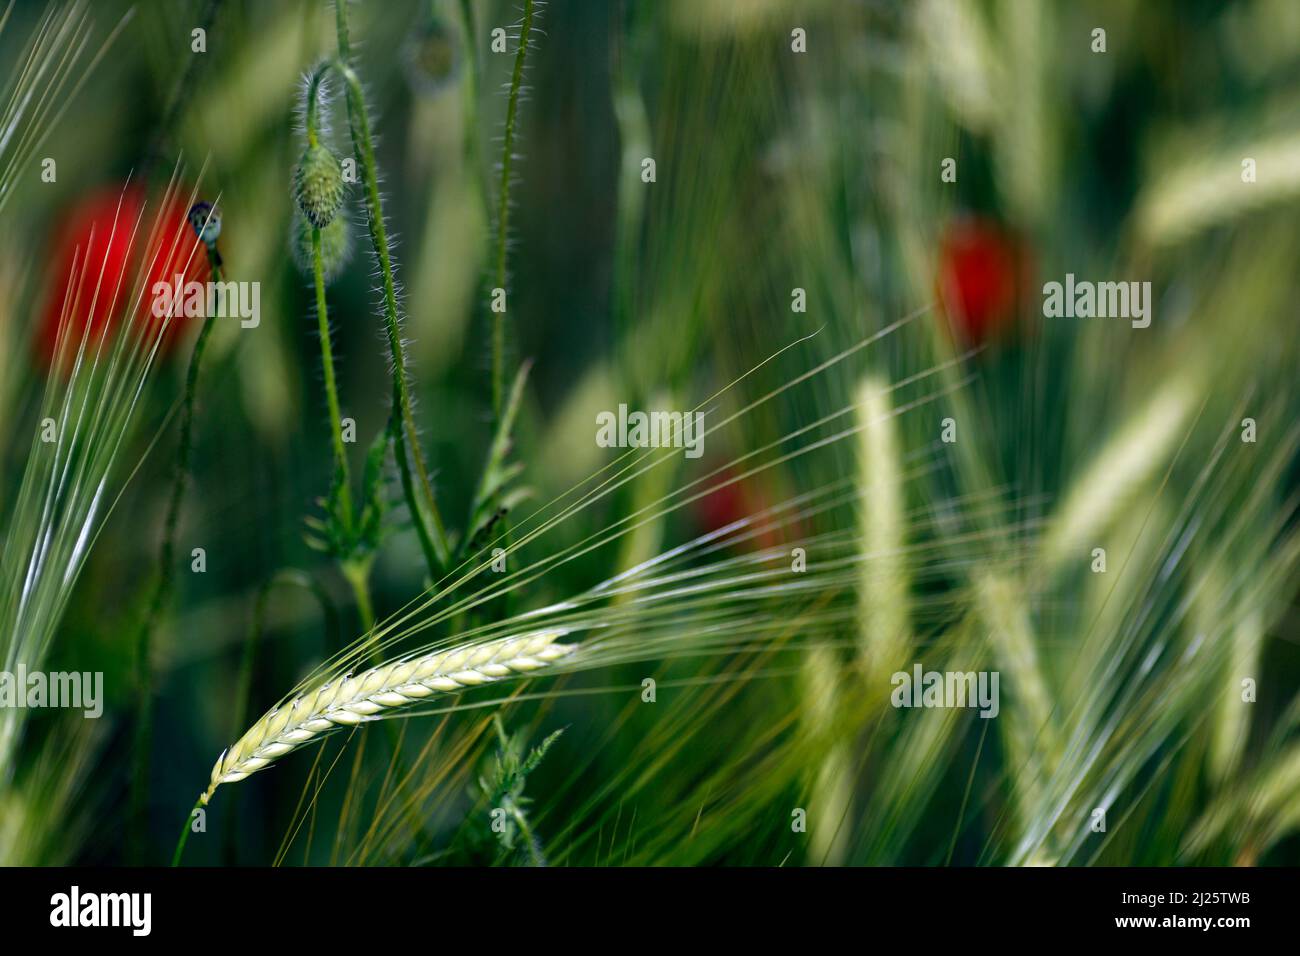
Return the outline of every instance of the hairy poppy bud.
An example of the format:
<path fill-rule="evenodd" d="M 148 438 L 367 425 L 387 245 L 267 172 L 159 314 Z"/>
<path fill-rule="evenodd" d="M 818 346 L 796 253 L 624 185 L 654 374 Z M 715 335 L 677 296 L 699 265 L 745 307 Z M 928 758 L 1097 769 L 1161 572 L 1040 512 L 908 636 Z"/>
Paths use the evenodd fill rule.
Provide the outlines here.
<path fill-rule="evenodd" d="M 351 238 L 346 217 L 335 217 L 329 224 L 319 230 L 323 276 L 328 283 L 346 266 L 351 250 Z M 313 274 L 312 235 L 313 226 L 304 215 L 294 214 L 292 226 L 292 250 L 296 264 L 303 273 L 309 276 Z"/>
<path fill-rule="evenodd" d="M 325 146 L 317 144 L 305 150 L 294 173 L 294 197 L 299 208 L 310 224 L 323 229 L 334 220 L 343 202 L 346 187 L 343 178 L 338 158 Z"/>

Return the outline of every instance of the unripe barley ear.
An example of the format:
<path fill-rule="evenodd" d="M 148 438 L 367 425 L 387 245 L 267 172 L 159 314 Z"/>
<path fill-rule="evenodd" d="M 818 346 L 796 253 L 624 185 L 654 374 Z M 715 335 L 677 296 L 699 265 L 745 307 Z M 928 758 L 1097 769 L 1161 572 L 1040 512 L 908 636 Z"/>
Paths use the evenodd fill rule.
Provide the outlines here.
<path fill-rule="evenodd" d="M 310 223 L 320 229 L 327 227 L 336 217 L 344 201 L 346 189 L 339 160 L 326 146 L 317 143 L 306 148 L 294 172 L 293 183 L 294 197 L 299 209 Z"/>
<path fill-rule="evenodd" d="M 569 632 L 563 628 L 554 628 L 457 647 L 435 650 L 415 658 L 403 658 L 374 667 L 355 675 L 339 675 L 308 689 L 266 714 L 236 743 L 223 752 L 212 769 L 209 786 L 199 800 L 206 805 L 219 785 L 243 780 L 288 753 L 318 739 L 323 734 L 390 716 L 436 695 L 448 695 L 508 678 L 522 677 L 545 668 L 576 651 L 578 645 L 557 643 Z"/>

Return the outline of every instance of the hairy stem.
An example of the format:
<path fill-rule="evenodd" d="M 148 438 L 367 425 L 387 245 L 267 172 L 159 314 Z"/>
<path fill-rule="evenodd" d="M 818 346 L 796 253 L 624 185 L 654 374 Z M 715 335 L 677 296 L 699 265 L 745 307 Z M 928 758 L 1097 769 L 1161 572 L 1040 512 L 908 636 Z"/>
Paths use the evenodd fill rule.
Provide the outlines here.
<path fill-rule="evenodd" d="M 496 287 L 504 290 L 507 285 L 509 208 L 509 197 L 520 93 L 535 12 L 535 0 L 525 0 L 524 11 L 520 27 L 519 44 L 514 64 L 508 99 L 498 194 L 495 270 Z M 494 423 L 499 426 L 503 412 L 504 391 L 505 311 L 492 310 L 492 396 Z M 500 529 L 501 546 L 508 551 L 512 545 L 508 519 L 503 519 Z M 508 591 L 501 601 L 501 613 L 504 617 L 510 613 L 512 597 Z"/>
<path fill-rule="evenodd" d="M 479 101 L 479 91 L 481 80 L 481 64 L 477 46 L 478 40 L 472 0 L 460 0 L 460 14 L 464 32 L 462 45 L 466 62 L 463 85 L 462 99 L 464 112 L 463 125 L 463 159 L 466 169 L 474 174 L 466 177 L 467 184 L 471 182 L 477 194 L 475 198 L 481 204 L 485 222 L 490 224 L 492 219 L 490 173 L 482 162 L 478 133 Z"/>
<path fill-rule="evenodd" d="M 509 191 L 520 93 L 528 46 L 535 10 L 535 0 L 525 0 L 524 11 L 508 99 L 498 196 L 495 263 L 496 288 L 505 289 L 506 283 L 509 212 Z M 492 311 L 492 395 L 494 416 L 498 421 L 502 411 L 504 367 L 504 311 Z"/>
<path fill-rule="evenodd" d="M 321 247 L 320 230 L 312 226 L 312 241 L 313 267 L 318 325 L 327 402 L 331 423 L 331 433 L 336 473 L 335 481 L 343 526 L 351 534 L 353 518 L 349 470 L 342 432 L 342 420 L 337 390 L 327 309 Z"/>
<path fill-rule="evenodd" d="M 398 420 L 394 429 L 395 451 L 404 490 L 431 576 L 436 576 L 449 559 L 450 552 L 445 529 L 434 496 L 418 438 L 406 374 L 407 361 L 401 336 L 391 256 L 380 197 L 372 135 L 359 79 L 349 63 L 350 53 L 345 1 L 336 3 L 339 59 L 335 65 L 346 84 L 349 117 L 354 149 L 364 178 L 369 231 L 381 271 L 386 329 L 393 365 L 394 405 Z M 413 463 L 415 472 L 414 478 L 409 472 Z"/>
<path fill-rule="evenodd" d="M 334 488 L 337 492 L 338 516 L 350 546 L 355 530 L 350 474 L 342 433 L 342 420 L 335 375 L 328 317 L 320 229 L 314 225 L 311 229 L 313 273 L 326 396 L 331 425 L 335 472 Z M 369 632 L 373 630 L 374 615 L 368 580 L 371 560 L 343 560 L 341 569 L 353 592 L 363 629 Z M 314 147 L 318 141 L 318 91 L 325 72 L 322 68 L 312 75 L 307 93 L 306 131 L 309 144 Z M 331 512 L 336 501 L 331 497 Z"/>

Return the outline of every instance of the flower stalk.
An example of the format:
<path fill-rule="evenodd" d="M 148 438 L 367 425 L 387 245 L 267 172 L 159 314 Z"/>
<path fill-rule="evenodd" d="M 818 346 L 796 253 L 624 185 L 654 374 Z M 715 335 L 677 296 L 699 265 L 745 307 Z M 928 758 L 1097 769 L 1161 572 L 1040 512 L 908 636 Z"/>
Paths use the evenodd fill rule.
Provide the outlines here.
<path fill-rule="evenodd" d="M 495 260 L 496 288 L 506 288 L 509 214 L 509 191 L 513 165 L 513 153 L 522 80 L 535 11 L 535 0 L 525 0 L 523 18 L 521 22 L 519 40 L 508 97 L 498 197 Z M 504 392 L 504 312 L 493 310 L 492 315 L 492 394 L 494 418 L 500 420 Z"/>
<path fill-rule="evenodd" d="M 193 444 L 193 431 L 198 383 L 203 357 L 214 325 L 215 315 L 209 315 L 204 320 L 189 361 L 182 403 L 181 429 L 158 563 L 157 579 L 136 643 L 137 714 L 135 729 L 131 806 L 131 819 L 136 838 L 131 842 L 137 857 L 142 855 L 145 836 L 150 750 L 152 743 L 152 633 L 174 587 L 174 565 L 179 517 L 185 494 Z M 219 284 L 223 281 L 221 260 L 214 240 L 206 244 L 212 282 Z M 213 213 L 209 211 L 204 228 L 213 220 Z"/>
<path fill-rule="evenodd" d="M 407 374 L 408 363 L 401 335 L 393 269 L 379 190 L 372 134 L 359 78 L 350 65 L 350 48 L 345 3 L 337 3 L 338 59 L 322 64 L 312 82 L 318 83 L 325 70 L 335 69 L 344 81 L 353 146 L 363 179 L 369 232 L 381 272 L 385 326 L 393 367 L 393 417 L 391 431 L 403 490 L 430 574 L 436 577 L 449 561 L 450 549 L 447 533 L 434 497 L 427 467 L 419 444 Z M 314 109 L 315 100 L 312 96 L 308 109 Z"/>

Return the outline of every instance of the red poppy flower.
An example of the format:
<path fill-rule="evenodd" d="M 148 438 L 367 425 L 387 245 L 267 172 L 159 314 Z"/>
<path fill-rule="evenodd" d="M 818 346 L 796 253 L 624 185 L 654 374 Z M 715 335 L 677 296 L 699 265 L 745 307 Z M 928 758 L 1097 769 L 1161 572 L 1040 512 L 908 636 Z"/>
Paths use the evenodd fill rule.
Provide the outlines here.
<path fill-rule="evenodd" d="M 759 517 L 779 501 L 758 481 L 759 475 L 734 481 L 735 473 L 729 468 L 708 480 L 709 491 L 694 502 L 693 511 L 696 522 L 706 532 L 716 531 L 744 518 L 753 518 L 752 522 L 746 533 L 762 528 L 747 540 L 752 543 L 746 546 L 768 549 L 779 545 L 786 541 L 797 541 L 803 537 L 803 529 L 797 519 L 791 519 L 789 511 L 779 511 L 770 515 Z"/>
<path fill-rule="evenodd" d="M 174 348 L 184 328 L 184 315 L 160 318 L 153 316 L 153 287 L 158 281 L 173 285 L 178 274 L 184 282 L 208 280 L 207 252 L 187 220 L 187 206 L 177 197 L 147 203 L 143 190 L 137 187 L 98 192 L 78 202 L 56 230 L 50 258 L 54 270 L 48 304 L 34 341 L 37 355 L 47 368 L 53 368 L 61 325 L 65 324 L 69 360 L 85 334 L 90 348 L 126 317 L 126 328 L 138 331 L 145 343 L 151 344 L 162 330 L 158 351 L 164 355 Z M 138 281 L 143 274 L 143 296 Z"/>
<path fill-rule="evenodd" d="M 981 218 L 964 218 L 950 224 L 941 239 L 937 282 L 939 298 L 951 328 L 962 342 L 977 345 L 982 344 L 1012 323 L 1025 300 L 1030 274 L 1028 253 L 1024 243 L 995 221 Z"/>

